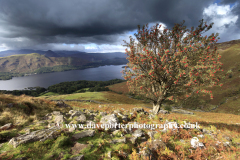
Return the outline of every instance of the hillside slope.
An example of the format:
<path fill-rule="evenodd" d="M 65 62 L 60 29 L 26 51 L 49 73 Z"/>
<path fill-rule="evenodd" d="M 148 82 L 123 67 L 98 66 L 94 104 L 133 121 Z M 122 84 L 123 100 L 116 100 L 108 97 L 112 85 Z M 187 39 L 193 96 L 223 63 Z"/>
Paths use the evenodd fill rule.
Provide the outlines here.
<path fill-rule="evenodd" d="M 50 67 L 62 65 L 69 65 L 80 66 L 88 63 L 90 62 L 80 58 L 62 57 L 47 57 L 43 55 L 41 55 L 37 53 L 34 53 L 30 54 L 25 54 L 15 55 L 7 57 L 0 57 L 0 72 L 23 73 L 29 73 L 33 72 L 37 69 L 38 69 L 42 67 Z"/>
<path fill-rule="evenodd" d="M 209 96 L 199 96 L 198 94 L 194 94 L 191 98 L 184 100 L 182 107 L 194 109 L 202 109 L 206 111 L 211 111 L 221 113 L 227 113 L 240 114 L 240 57 L 240 40 L 235 40 L 233 41 L 225 42 L 221 43 L 217 43 L 218 51 L 221 56 L 220 60 L 223 64 L 222 69 L 223 67 L 224 72 L 216 72 L 216 76 L 224 77 L 219 82 L 223 83 L 223 87 L 217 86 L 211 88 L 205 87 L 204 89 L 212 91 L 214 98 L 212 101 Z M 116 84 L 108 87 L 116 92 L 121 92 L 127 94 L 129 91 L 126 81 L 122 83 Z M 183 97 L 179 98 L 183 100 Z M 179 106 L 181 104 L 175 104 Z"/>
<path fill-rule="evenodd" d="M 68 55 L 69 56 L 59 57 L 60 55 L 63 56 L 63 53 L 57 53 L 50 51 L 48 51 L 41 54 L 36 53 L 26 54 L 18 54 L 6 57 L 0 57 L 0 79 L 5 80 L 11 79 L 13 77 L 17 77 L 35 73 L 38 74 L 52 72 L 57 72 L 71 70 L 82 69 L 107 65 L 119 65 L 126 64 L 128 61 L 120 56 L 117 56 L 117 54 L 113 54 L 110 58 L 106 58 L 107 53 L 103 55 L 98 55 L 98 56 L 85 53 L 76 53 Z M 52 55 L 54 57 L 48 57 Z"/>
<path fill-rule="evenodd" d="M 71 160 L 84 156 L 84 159 L 98 160 L 101 159 L 124 159 L 129 160 L 142 157 L 143 159 L 147 157 L 145 153 L 149 151 L 151 156 L 161 157 L 161 159 L 184 159 L 188 160 L 193 159 L 221 159 L 222 156 L 225 159 L 237 159 L 240 152 L 240 134 L 239 126 L 240 116 L 236 115 L 217 113 L 193 112 L 195 114 L 180 114 L 171 112 L 167 114 L 152 115 L 148 108 L 138 108 L 142 105 L 137 101 L 128 100 L 132 104 L 126 103 L 124 99 L 116 99 L 115 96 L 120 98 L 117 94 L 108 92 L 100 93 L 95 92 L 91 93 L 82 94 L 82 98 L 100 98 L 104 95 L 110 95 L 109 104 L 99 104 L 88 102 L 55 102 L 41 98 L 36 98 L 23 95 L 19 96 L 0 94 L 0 159 L 14 159 L 18 158 L 27 159 L 34 159 L 38 160 L 43 159 Z M 186 128 L 174 130 L 170 128 L 165 129 L 161 128 L 157 128 L 153 131 L 148 128 L 137 128 L 133 126 L 131 129 L 125 128 L 116 129 L 118 131 L 106 130 L 98 127 L 86 128 L 75 127 L 66 128 L 66 124 L 82 124 L 86 127 L 90 122 L 96 124 L 103 124 L 102 118 L 110 120 L 117 119 L 120 124 L 162 124 L 160 125 L 171 123 L 184 124 L 184 121 L 193 124 L 198 123 L 200 128 Z M 202 145 L 195 148 L 192 145 L 192 140 L 197 138 Z M 70 99 L 70 95 L 62 95 L 62 99 Z M 59 128 L 55 124 L 63 122 L 63 127 Z"/>

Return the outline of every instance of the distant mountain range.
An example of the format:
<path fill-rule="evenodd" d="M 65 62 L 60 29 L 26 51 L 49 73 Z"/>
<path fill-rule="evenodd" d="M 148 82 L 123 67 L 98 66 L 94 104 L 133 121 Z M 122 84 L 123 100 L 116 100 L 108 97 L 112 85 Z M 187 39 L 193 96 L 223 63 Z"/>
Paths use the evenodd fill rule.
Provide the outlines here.
<path fill-rule="evenodd" d="M 14 76 L 23 76 L 29 74 L 38 73 L 36 74 L 43 73 L 61 71 L 89 68 L 90 67 L 96 67 L 104 65 L 119 65 L 128 63 L 127 56 L 125 53 L 118 52 L 108 53 L 90 53 L 75 51 L 53 51 L 49 50 L 47 51 L 37 50 L 24 49 L 20 50 L 9 50 L 0 52 L 0 79 L 10 79 Z"/>
<path fill-rule="evenodd" d="M 40 50 L 22 49 L 20 50 L 11 50 L 1 51 L 0 53 L 0 57 L 5 57 L 14 55 L 25 54 L 37 53 L 41 55 L 43 55 L 47 57 L 76 57 L 90 60 L 92 59 L 97 60 L 112 59 L 117 57 L 120 58 L 126 58 L 126 54 L 121 52 L 102 53 L 89 53 L 77 51 L 54 51 L 50 50 L 46 51 Z"/>

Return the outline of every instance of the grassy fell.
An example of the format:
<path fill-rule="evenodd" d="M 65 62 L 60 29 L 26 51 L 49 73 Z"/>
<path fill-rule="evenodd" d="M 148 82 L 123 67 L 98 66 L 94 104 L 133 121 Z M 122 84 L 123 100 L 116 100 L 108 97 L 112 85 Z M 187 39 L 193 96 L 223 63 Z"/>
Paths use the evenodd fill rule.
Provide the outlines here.
<path fill-rule="evenodd" d="M 13 128 L 0 132 L 1 141 L 6 143 L 0 148 L 0 150 L 7 152 L 0 154 L 0 158 L 8 158 L 13 159 L 23 156 L 32 157 L 38 157 L 41 159 L 58 159 L 63 152 L 65 156 L 60 159 L 66 159 L 72 157 L 71 150 L 73 146 L 72 142 L 70 138 L 72 133 L 65 133 L 55 139 L 42 142 L 38 142 L 28 143 L 15 148 L 7 145 L 8 141 L 13 137 L 27 132 L 23 128 L 27 126 L 33 131 L 46 128 L 47 124 L 43 124 L 33 125 L 33 123 L 38 121 L 41 117 L 53 111 L 60 111 L 64 112 L 70 110 L 70 109 L 56 107 L 55 103 L 47 99 L 41 97 L 35 98 L 23 95 L 21 96 L 15 96 L 3 94 L 0 94 L 1 108 L 0 126 L 9 123 L 15 124 Z M 195 115 L 187 115 L 172 113 L 168 115 L 159 115 L 150 121 L 146 115 L 135 113 L 129 118 L 141 124 L 161 124 L 166 120 L 181 123 L 185 121 L 192 123 L 198 122 L 201 128 L 206 128 L 215 132 L 220 132 L 218 139 L 225 141 L 224 136 L 228 136 L 232 138 L 234 143 L 240 143 L 240 131 L 238 123 L 240 122 L 240 116 L 238 115 L 223 113 L 199 112 L 193 111 Z M 108 151 L 112 151 L 112 157 L 118 159 L 122 159 L 118 152 L 123 151 L 130 154 L 126 159 L 134 159 L 134 149 L 138 151 L 138 146 L 134 145 L 129 142 L 125 144 L 109 144 L 112 139 L 106 131 L 95 129 L 97 131 L 95 136 L 80 139 L 76 142 L 93 145 L 93 148 L 89 147 L 81 152 L 86 159 L 102 159 Z M 131 103 L 123 98 L 125 95 L 108 92 L 87 92 L 85 94 L 96 100 L 101 100 L 97 94 L 105 95 L 104 98 L 108 97 L 108 99 L 113 103 L 103 104 L 99 108 L 99 104 L 87 102 L 89 103 L 70 101 L 65 103 L 71 106 L 75 109 L 82 109 L 84 108 L 96 111 L 106 111 L 108 114 L 115 110 L 125 110 L 127 113 L 136 107 L 151 105 L 151 104 L 140 103 L 143 101 L 131 99 Z M 189 151 L 190 138 L 198 134 L 197 130 L 192 129 L 191 134 L 182 129 L 177 136 L 170 131 L 165 134 L 160 133 L 155 135 L 158 138 L 163 139 L 166 143 L 168 148 L 165 150 L 159 150 L 159 154 L 162 158 L 180 156 L 180 151 L 186 155 L 185 158 L 189 157 L 204 156 L 199 154 L 193 149 L 191 154 Z M 204 151 L 205 156 L 214 158 L 219 157 L 224 157 L 227 159 L 234 159 L 240 152 L 240 148 L 234 145 L 228 150 L 220 151 L 215 151 L 211 147 L 215 141 L 210 137 L 206 137 L 204 138 L 200 139 L 207 147 Z M 13 102 L 14 107 L 10 109 L 6 105 Z M 180 139 L 185 140 L 184 144 L 180 144 Z M 69 95 L 58 95 L 61 96 L 67 96 L 64 98 L 69 99 Z M 145 108 L 143 109 L 149 112 L 150 108 Z M 83 97 L 85 93 L 80 93 Z M 57 96 L 51 96 L 53 97 L 57 98 Z M 138 156 L 136 153 L 135 158 Z M 72 98 L 77 98 L 73 96 Z"/>
<path fill-rule="evenodd" d="M 234 40 L 232 41 L 220 43 L 217 43 L 218 51 L 221 56 L 220 60 L 223 64 L 222 69 L 225 71 L 221 72 L 216 72 L 216 76 L 222 77 L 219 83 L 223 83 L 223 87 L 217 86 L 210 88 L 205 86 L 204 89 L 212 91 L 214 97 L 215 98 L 211 100 L 209 95 L 202 96 L 195 93 L 193 97 L 186 100 L 187 103 L 181 106 L 185 108 L 196 109 L 203 109 L 204 111 L 208 111 L 218 106 L 213 112 L 220 113 L 228 113 L 240 115 L 240 102 L 239 98 L 240 94 L 240 62 L 239 64 L 240 58 L 240 40 Z M 108 88 L 116 92 L 121 92 L 126 95 L 130 92 L 125 82 L 114 85 L 108 86 Z"/>

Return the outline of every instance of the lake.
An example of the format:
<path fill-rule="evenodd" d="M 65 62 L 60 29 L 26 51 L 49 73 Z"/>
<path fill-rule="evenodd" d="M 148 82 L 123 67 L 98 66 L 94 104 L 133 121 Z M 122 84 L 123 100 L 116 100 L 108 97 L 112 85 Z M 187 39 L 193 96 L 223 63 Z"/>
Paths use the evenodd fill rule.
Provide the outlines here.
<path fill-rule="evenodd" d="M 37 86 L 46 88 L 52 85 L 57 84 L 61 82 L 72 81 L 84 80 L 95 81 L 107 81 L 113 79 L 123 79 L 124 81 L 123 74 L 119 72 L 125 69 L 121 67 L 127 65 L 108 65 L 106 66 L 102 66 L 95 68 L 90 68 L 82 70 L 75 70 L 60 72 L 56 72 L 40 74 L 33 75 L 22 77 L 14 77 L 10 80 L 0 80 L 0 90 L 21 90 L 28 87 L 37 87 Z"/>

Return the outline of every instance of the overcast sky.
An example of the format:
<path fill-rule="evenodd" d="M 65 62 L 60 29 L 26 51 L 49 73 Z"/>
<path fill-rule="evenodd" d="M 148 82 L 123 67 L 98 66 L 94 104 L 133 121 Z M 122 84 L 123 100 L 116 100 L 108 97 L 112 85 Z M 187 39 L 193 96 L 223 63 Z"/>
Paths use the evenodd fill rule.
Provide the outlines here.
<path fill-rule="evenodd" d="M 129 41 L 129 36 L 135 38 L 134 33 L 137 33 L 137 24 L 142 26 L 149 22 L 150 27 L 157 23 L 161 24 L 165 27 L 171 29 L 175 23 L 180 23 L 185 19 L 185 24 L 189 30 L 192 26 L 196 27 L 200 24 L 199 20 L 203 19 L 209 24 L 213 22 L 213 28 L 203 35 L 203 36 L 218 32 L 221 39 L 217 42 L 223 42 L 238 39 L 240 39 L 240 5 L 239 0 L 20 0 L 0 0 L 0 51 L 12 49 L 70 50 L 76 50 L 86 52 L 99 52 L 103 53 L 110 52 L 124 52 L 126 48 L 125 44 L 123 40 Z"/>

